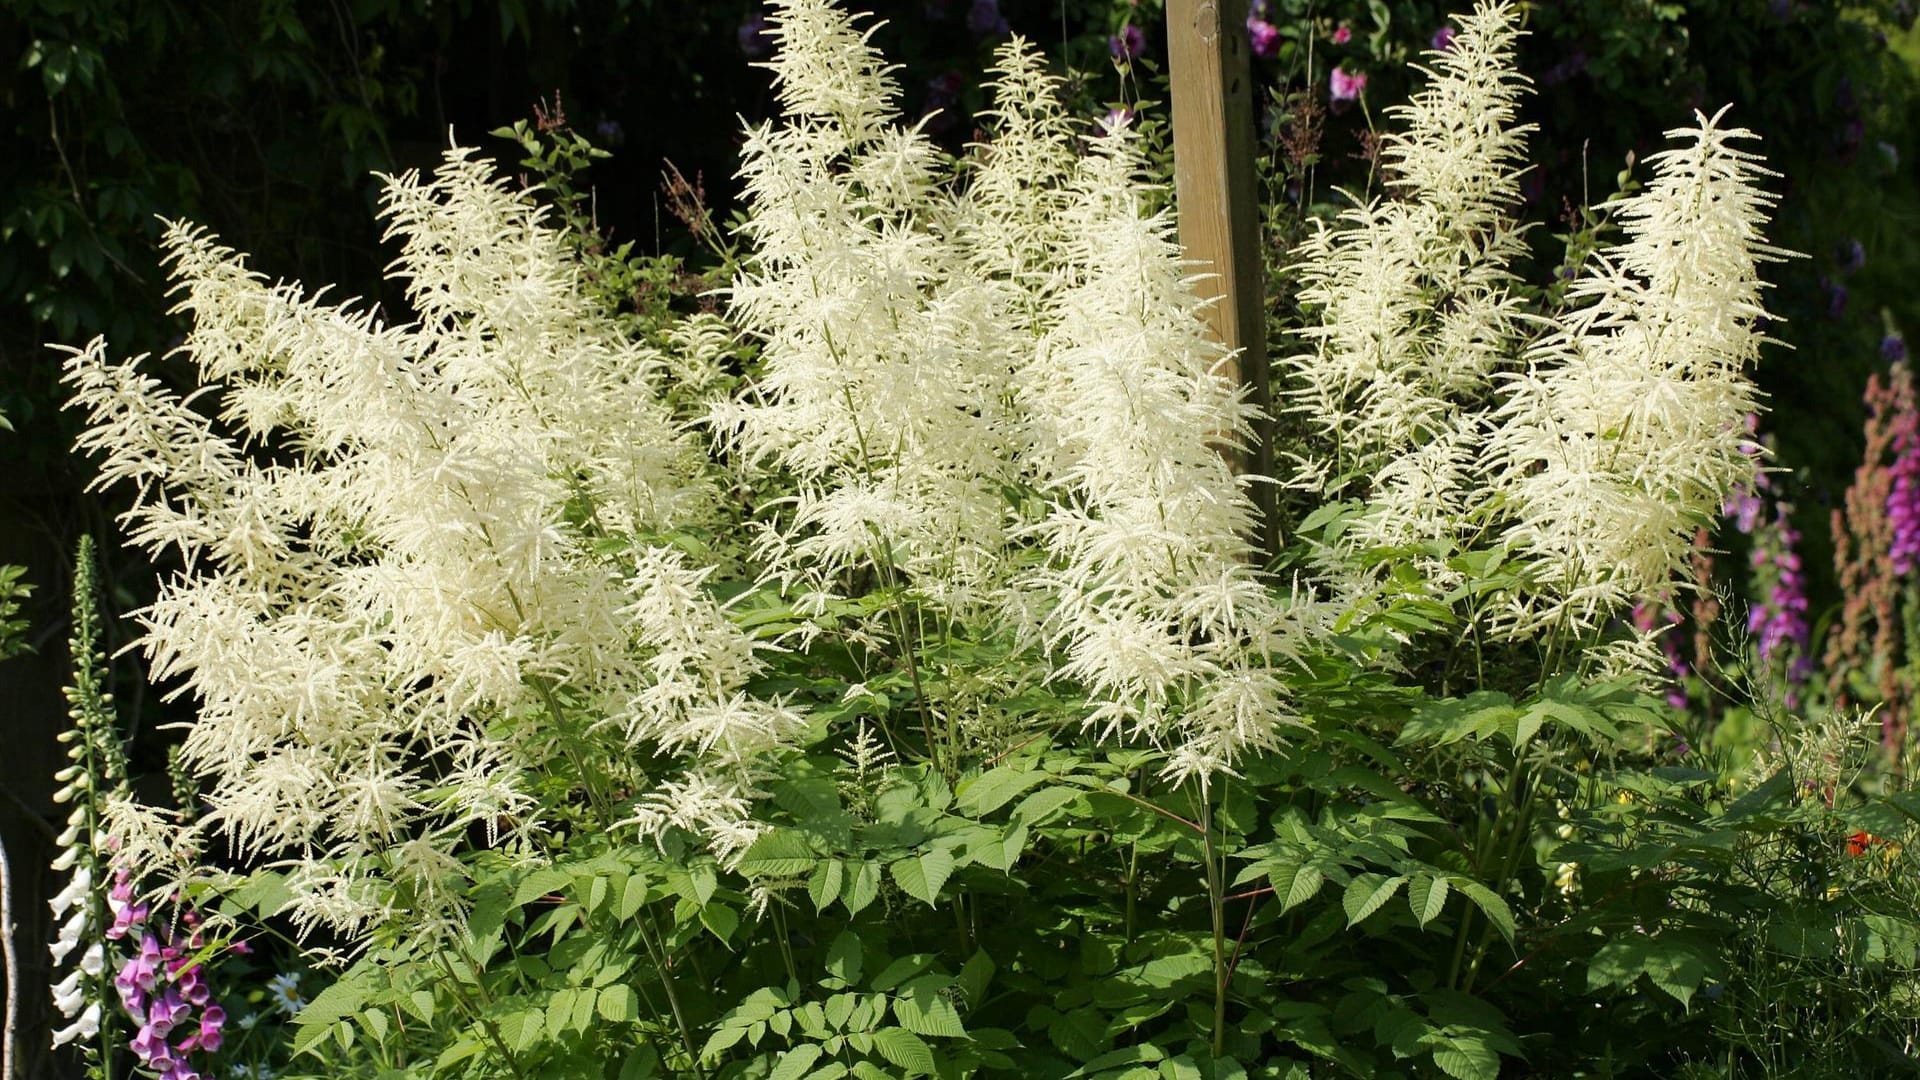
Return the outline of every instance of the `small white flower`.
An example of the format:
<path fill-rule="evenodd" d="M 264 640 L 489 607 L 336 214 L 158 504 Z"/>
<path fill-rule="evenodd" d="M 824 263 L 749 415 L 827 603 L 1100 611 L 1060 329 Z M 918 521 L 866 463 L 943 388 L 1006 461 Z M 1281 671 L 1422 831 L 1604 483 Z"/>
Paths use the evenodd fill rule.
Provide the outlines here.
<path fill-rule="evenodd" d="M 98 1034 L 101 1015 L 101 1007 L 97 1001 L 88 1005 L 78 1018 L 69 1025 L 54 1032 L 52 1040 L 53 1046 L 58 1047 L 70 1042 L 92 1038 Z"/>
<path fill-rule="evenodd" d="M 306 1006 L 306 1001 L 299 992 L 300 976 L 298 972 L 284 972 L 274 975 L 269 981 L 266 989 L 271 1007 L 290 1017 L 295 1015 Z"/>
<path fill-rule="evenodd" d="M 75 872 L 68 885 L 48 901 L 54 919 L 62 918 L 68 909 L 85 898 L 92 885 L 90 868 L 82 864 Z"/>

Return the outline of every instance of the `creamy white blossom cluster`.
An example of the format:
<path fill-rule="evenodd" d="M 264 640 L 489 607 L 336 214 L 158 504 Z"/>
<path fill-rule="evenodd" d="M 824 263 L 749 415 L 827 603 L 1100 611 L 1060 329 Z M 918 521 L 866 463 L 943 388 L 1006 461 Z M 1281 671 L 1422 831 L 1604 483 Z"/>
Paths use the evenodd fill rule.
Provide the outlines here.
<path fill-rule="evenodd" d="M 1301 331 L 1314 348 L 1282 362 L 1294 381 L 1286 392 L 1325 448 L 1297 458 L 1293 482 L 1331 498 L 1362 498 L 1367 510 L 1341 534 L 1340 554 L 1438 543 L 1443 554 L 1476 528 L 1473 513 L 1482 490 L 1483 408 L 1491 394 L 1493 372 L 1518 353 L 1525 308 L 1512 291 L 1508 260 L 1525 251 L 1524 227 L 1515 221 L 1529 125 L 1515 123 L 1526 80 L 1513 70 L 1519 20 L 1512 4 L 1480 3 L 1444 49 L 1429 52 L 1428 83 L 1390 113 L 1402 126 L 1382 135 L 1381 163 L 1390 195 L 1362 202 L 1341 214 L 1337 226 L 1322 225 L 1301 248 L 1300 301 L 1320 317 Z M 1414 559 L 1430 582 L 1445 579 L 1444 559 Z"/>
<path fill-rule="evenodd" d="M 1773 198 L 1758 187 L 1768 172 L 1735 143 L 1752 135 L 1700 116 L 1697 126 L 1668 133 L 1682 143 L 1649 159 L 1654 175 L 1647 189 L 1610 204 L 1625 238 L 1587 261 L 1567 290 L 1572 310 L 1555 316 L 1534 313 L 1513 294 L 1508 262 L 1523 250 L 1522 229 L 1512 222 L 1526 127 L 1513 125 L 1522 79 L 1511 72 L 1520 9 L 1505 2 L 1480 4 L 1434 61 L 1430 84 L 1397 114 L 1407 128 L 1384 139 L 1383 157 L 1393 197 L 1358 206 L 1304 245 L 1301 298 L 1320 315 L 1305 332 L 1316 348 L 1290 361 L 1295 405 L 1332 449 L 1302 462 L 1297 481 L 1330 497 L 1358 497 L 1365 507 L 1322 562 L 1346 603 L 1364 605 L 1370 583 L 1362 556 L 1377 548 L 1424 548 L 1412 561 L 1430 588 L 1458 578 L 1444 557 L 1464 549 L 1497 547 L 1518 556 L 1530 583 L 1499 598 L 1489 616 L 1505 634 L 1535 635 L 1557 627 L 1585 635 L 1601 628 L 1632 603 L 1666 590 L 1688 559 L 1691 535 L 1738 485 L 1751 484 L 1759 458 L 1742 422 L 1759 404 L 1746 372 L 1763 342 L 1758 263 L 1786 255 L 1761 237 Z M 1645 638 L 1622 642 L 1602 663 L 1630 667 L 1651 655 Z"/>
<path fill-rule="evenodd" d="M 1170 747 L 1169 776 L 1204 778 L 1228 770 L 1239 754 L 1273 746 L 1283 725 L 1293 722 L 1276 664 L 1293 655 L 1307 633 L 1301 609 L 1278 600 L 1256 569 L 1254 509 L 1244 487 L 1255 478 L 1233 476 L 1221 442 L 1250 438 L 1253 412 L 1240 385 L 1223 370 L 1226 352 L 1206 335 L 1167 212 L 1146 212 L 1145 162 L 1124 126 L 1097 137 L 1070 179 L 1056 271 L 1061 279 L 1047 302 L 1047 324 L 1032 358 L 1018 368 L 1018 399 L 1028 426 L 1027 465 L 1051 505 L 1030 528 L 1053 558 L 1027 580 L 1044 587 L 1055 605 L 1049 619 L 1050 641 L 1068 654 L 1060 673 L 1086 685 L 1100 703 L 1089 721 L 1111 733 L 1137 735 Z"/>
<path fill-rule="evenodd" d="M 958 255 L 953 195 L 943 185 L 942 155 L 918 129 L 899 125 L 894 82 L 854 20 L 826 0 L 777 3 L 769 19 L 777 46 L 769 63 L 785 117 L 748 131 L 740 173 L 750 214 L 741 231 L 755 255 L 732 285 L 731 316 L 761 341 L 762 372 L 750 399 L 718 405 L 712 418 L 731 446 L 749 460 L 778 462 L 797 488 L 783 527 L 768 533 L 762 552 L 776 573 L 824 595 L 848 567 L 873 566 L 904 577 L 935 603 L 956 608 L 976 607 L 996 584 L 1006 521 L 1002 488 L 1011 481 L 1007 437 L 1008 361 L 994 345 L 1004 303 L 1002 292 L 976 279 Z"/>
<path fill-rule="evenodd" d="M 1030 47 L 1016 40 L 1000 50 L 992 84 L 994 137 L 951 171 L 918 130 L 900 125 L 886 68 L 850 18 L 827 0 L 782 0 L 769 18 L 780 46 L 772 63 L 786 117 L 751 133 L 744 154 L 751 266 L 734 284 L 734 315 L 763 342 L 763 369 L 749 399 L 715 412 L 715 423 L 742 456 L 784 468 L 800 488 L 764 547 L 782 580 L 830 595 L 850 568 L 868 568 L 909 587 L 949 617 L 1010 620 L 1063 660 L 1057 671 L 1093 693 L 1092 726 L 1171 748 L 1170 774 L 1206 778 L 1251 748 L 1271 745 L 1289 717 L 1275 665 L 1299 637 L 1296 615 L 1254 570 L 1252 505 L 1221 454 L 1248 432 L 1253 412 L 1224 370 L 1224 352 L 1206 338 L 1167 214 L 1154 212 L 1135 133 L 1125 126 L 1090 133 L 1062 112 L 1056 82 Z"/>
<path fill-rule="evenodd" d="M 1667 132 L 1678 144 L 1649 158 L 1654 174 L 1646 188 L 1613 204 L 1626 238 L 1591 259 L 1568 292 L 1579 306 L 1529 351 L 1527 371 L 1513 375 L 1489 452 L 1513 516 L 1505 540 L 1532 561 L 1545 589 L 1510 612 L 1522 632 L 1553 624 L 1589 627 L 1659 593 L 1690 559 L 1693 533 L 1718 512 L 1729 492 L 1755 484 L 1761 451 L 1744 420 L 1761 406 L 1747 372 L 1765 341 L 1759 265 L 1790 254 L 1764 242 L 1763 232 L 1774 197 L 1758 186 L 1771 173 L 1736 142 L 1755 137 L 1749 130 L 1720 126 L 1725 109 L 1711 118 L 1696 113 L 1696 125 Z"/>
<path fill-rule="evenodd" d="M 353 936 L 403 910 L 429 926 L 456 894 L 463 872 L 455 856 L 472 832 L 492 844 L 538 826 L 523 772 L 551 758 L 564 711 L 605 744 L 595 755 L 641 788 L 669 772 L 625 751 L 640 746 L 706 771 L 710 783 L 741 797 L 751 790 L 753 754 L 773 748 L 798 722 L 783 707 L 743 701 L 739 685 L 754 668 L 752 649 L 656 537 L 708 515 L 714 496 L 705 455 L 661 402 L 662 356 L 624 338 L 586 298 L 563 239 L 530 197 L 493 178 L 491 166 L 456 147 L 429 179 L 412 172 L 385 178 L 384 211 L 417 322 L 400 326 L 263 278 L 201 231 L 175 223 L 164 239 L 183 310 L 195 323 L 182 348 L 204 389 L 180 399 L 133 361 L 110 365 L 98 340 L 69 359 L 66 380 L 90 422 L 78 445 L 101 458 L 97 485 L 131 484 L 136 499 L 123 524 L 147 551 L 176 550 L 182 567 L 139 616 L 152 678 L 173 679 L 200 704 L 182 756 L 204 783 L 209 823 L 246 859 L 286 861 L 295 922 Z"/>

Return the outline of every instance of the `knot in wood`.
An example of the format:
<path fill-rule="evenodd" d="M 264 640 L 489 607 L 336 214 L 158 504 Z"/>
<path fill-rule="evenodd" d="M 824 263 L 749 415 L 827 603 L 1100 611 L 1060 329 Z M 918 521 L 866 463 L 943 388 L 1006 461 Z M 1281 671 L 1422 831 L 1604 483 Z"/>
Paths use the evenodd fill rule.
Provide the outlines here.
<path fill-rule="evenodd" d="M 1219 37 L 1221 29 L 1221 16 L 1217 0 L 1201 0 L 1195 10 L 1194 22 L 1196 30 L 1202 43 L 1210 46 Z"/>

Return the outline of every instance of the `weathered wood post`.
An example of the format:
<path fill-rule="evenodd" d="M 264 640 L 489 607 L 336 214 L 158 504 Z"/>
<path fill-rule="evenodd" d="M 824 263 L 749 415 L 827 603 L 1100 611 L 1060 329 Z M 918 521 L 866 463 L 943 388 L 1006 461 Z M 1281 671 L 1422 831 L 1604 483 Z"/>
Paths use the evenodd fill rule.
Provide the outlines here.
<path fill-rule="evenodd" d="M 1254 171 L 1255 122 L 1253 108 L 1247 0 L 1167 0 L 1167 27 L 1175 167 L 1175 193 L 1179 238 L 1196 271 L 1210 275 L 1197 285 L 1201 296 L 1215 299 L 1207 314 L 1216 337 L 1230 349 L 1239 350 L 1233 373 L 1249 387 L 1251 399 L 1264 413 L 1271 405 L 1265 338 L 1263 268 Z M 1237 463 L 1242 471 L 1272 475 L 1272 424 L 1261 423 L 1254 448 Z M 1263 518 L 1262 538 L 1269 553 L 1275 548 L 1273 485 L 1260 483 L 1252 492 Z"/>

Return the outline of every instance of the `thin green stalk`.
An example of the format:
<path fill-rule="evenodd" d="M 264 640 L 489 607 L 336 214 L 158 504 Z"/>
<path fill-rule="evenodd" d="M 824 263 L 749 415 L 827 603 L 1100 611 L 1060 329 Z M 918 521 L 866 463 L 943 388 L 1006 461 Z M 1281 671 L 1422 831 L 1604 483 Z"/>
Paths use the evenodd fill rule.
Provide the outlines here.
<path fill-rule="evenodd" d="M 1224 918 L 1224 866 L 1214 839 L 1213 807 L 1210 787 L 1202 785 L 1199 814 L 1203 827 L 1203 847 L 1213 941 L 1214 987 L 1212 1042 L 1212 1054 L 1217 1059 L 1223 1056 L 1226 1033 L 1226 1000 L 1228 985 L 1228 962 Z"/>
<path fill-rule="evenodd" d="M 526 1080 L 528 1074 L 522 1070 L 514 1053 L 504 1040 L 497 1026 L 463 991 L 463 984 L 444 955 L 444 951 L 436 947 L 432 955 L 439 963 L 447 978 L 448 988 L 462 1008 L 480 1025 L 487 1038 L 492 1042 L 515 1077 Z M 484 993 L 484 984 L 480 982 L 476 972 L 476 987 Z"/>
<path fill-rule="evenodd" d="M 798 985 L 797 967 L 793 957 L 783 907 L 776 901 L 769 906 L 784 966 L 791 981 Z"/>
<path fill-rule="evenodd" d="M 658 972 L 694 1075 L 703 1080 L 705 1075 L 700 1065 L 699 1056 L 695 1047 L 691 1029 L 679 999 L 664 950 L 654 939 L 645 917 L 635 920 L 643 943 Z"/>

